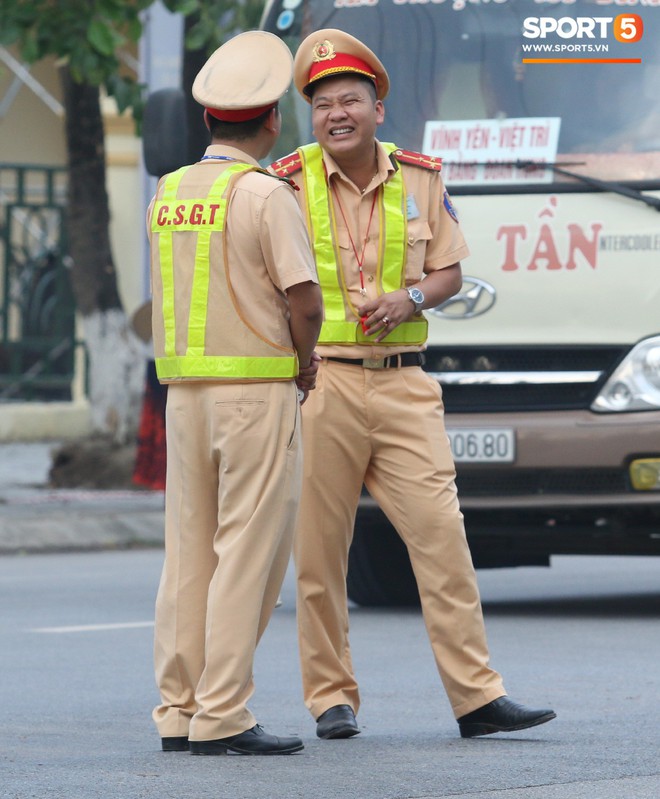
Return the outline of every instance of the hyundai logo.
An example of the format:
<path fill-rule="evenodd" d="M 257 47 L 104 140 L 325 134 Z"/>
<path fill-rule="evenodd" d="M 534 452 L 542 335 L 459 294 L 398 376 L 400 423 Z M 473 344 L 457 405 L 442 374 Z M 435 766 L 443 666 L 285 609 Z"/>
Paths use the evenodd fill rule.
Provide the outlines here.
<path fill-rule="evenodd" d="M 472 318 L 483 314 L 492 308 L 496 301 L 496 289 L 489 283 L 479 278 L 464 276 L 461 291 L 441 304 L 429 310 L 429 313 L 446 320 L 459 320 Z"/>

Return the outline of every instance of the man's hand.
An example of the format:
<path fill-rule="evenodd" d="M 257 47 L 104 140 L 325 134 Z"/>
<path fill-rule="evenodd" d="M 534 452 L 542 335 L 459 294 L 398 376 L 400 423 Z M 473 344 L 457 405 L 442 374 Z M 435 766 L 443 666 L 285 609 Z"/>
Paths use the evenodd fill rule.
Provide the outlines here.
<path fill-rule="evenodd" d="M 357 307 L 366 335 L 376 335 L 375 343 L 379 343 L 398 325 L 411 319 L 415 312 L 415 306 L 404 288 L 382 295 Z M 456 294 L 461 289 L 462 279 L 460 263 L 459 262 L 427 274 L 419 285 L 426 298 L 422 309 L 433 308 Z"/>
<path fill-rule="evenodd" d="M 366 335 L 376 335 L 375 343 L 379 343 L 400 324 L 410 320 L 414 314 L 415 307 L 408 294 L 404 289 L 384 294 L 374 300 L 366 302 L 356 308 L 362 320 L 363 329 Z"/>
<path fill-rule="evenodd" d="M 322 358 L 315 352 L 313 352 L 308 367 L 300 367 L 298 376 L 295 381 L 298 388 L 304 391 L 305 395 L 301 402 L 302 405 L 307 398 L 309 392 L 315 388 L 316 384 L 316 378 Z"/>

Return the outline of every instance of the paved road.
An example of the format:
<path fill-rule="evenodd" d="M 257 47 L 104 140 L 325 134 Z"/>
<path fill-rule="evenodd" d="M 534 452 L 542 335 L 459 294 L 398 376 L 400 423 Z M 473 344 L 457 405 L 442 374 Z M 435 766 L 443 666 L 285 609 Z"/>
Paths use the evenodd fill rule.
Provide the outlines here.
<path fill-rule="evenodd" d="M 153 603 L 162 556 L 158 550 L 0 556 L 0 653 L 1 697 L 0 795 L 5 799 L 282 799 L 435 799 L 442 796 L 478 799 L 656 799 L 660 794 L 660 740 L 658 699 L 660 695 L 660 561 L 637 558 L 558 558 L 553 568 L 479 572 L 494 666 L 503 671 L 510 694 L 521 701 L 554 706 L 559 719 L 535 730 L 474 740 L 461 740 L 433 666 L 419 612 L 352 609 L 351 620 L 355 662 L 362 689 L 361 735 L 348 741 L 319 741 L 300 699 L 291 574 L 284 587 L 284 605 L 276 613 L 259 650 L 255 670 L 257 691 L 250 706 L 272 732 L 302 734 L 306 749 L 298 755 L 276 758 L 199 758 L 162 752 L 149 716 L 156 699 L 151 663 Z"/>

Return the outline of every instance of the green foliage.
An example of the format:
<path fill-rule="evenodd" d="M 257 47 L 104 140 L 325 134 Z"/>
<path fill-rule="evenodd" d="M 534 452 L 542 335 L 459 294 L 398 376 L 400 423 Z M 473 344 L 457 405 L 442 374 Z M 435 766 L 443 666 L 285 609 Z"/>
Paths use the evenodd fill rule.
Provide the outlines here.
<path fill-rule="evenodd" d="M 264 8 L 264 0 L 195 0 L 186 0 L 189 6 L 197 5 L 196 9 L 189 11 L 187 15 L 194 15 L 195 22 L 188 31 L 185 42 L 185 47 L 190 50 L 198 50 L 205 49 L 209 54 L 236 33 L 257 28 Z"/>
<path fill-rule="evenodd" d="M 15 45 L 23 61 L 33 63 L 51 55 L 67 66 L 74 81 L 104 88 L 116 100 L 120 112 L 130 108 L 138 121 L 141 115 L 143 87 L 139 85 L 122 62 L 122 53 L 140 40 L 143 28 L 141 15 L 155 0 L 18 0 L 2 0 L 0 7 L 0 45 Z M 196 21 L 190 30 L 185 45 L 190 49 L 207 48 L 210 52 L 234 32 L 258 26 L 264 0 L 163 0 L 168 11 L 186 16 L 193 15 Z"/>

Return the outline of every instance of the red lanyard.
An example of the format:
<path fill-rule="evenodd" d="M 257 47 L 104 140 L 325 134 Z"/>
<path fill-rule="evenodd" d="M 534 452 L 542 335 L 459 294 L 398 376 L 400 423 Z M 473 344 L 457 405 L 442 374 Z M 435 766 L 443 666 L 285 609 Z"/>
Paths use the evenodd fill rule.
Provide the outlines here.
<path fill-rule="evenodd" d="M 364 281 L 363 266 L 366 248 L 367 243 L 369 239 L 369 232 L 376 202 L 378 194 L 378 187 L 374 192 L 373 198 L 361 253 L 359 256 L 353 240 L 348 222 L 339 198 L 339 195 L 335 188 L 334 184 L 330 184 L 336 200 L 347 230 L 351 246 L 358 266 L 360 281 L 360 294 L 366 297 L 366 290 Z"/>

